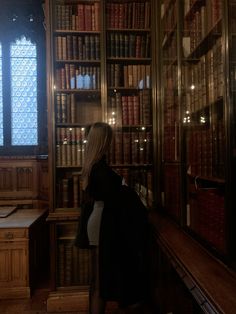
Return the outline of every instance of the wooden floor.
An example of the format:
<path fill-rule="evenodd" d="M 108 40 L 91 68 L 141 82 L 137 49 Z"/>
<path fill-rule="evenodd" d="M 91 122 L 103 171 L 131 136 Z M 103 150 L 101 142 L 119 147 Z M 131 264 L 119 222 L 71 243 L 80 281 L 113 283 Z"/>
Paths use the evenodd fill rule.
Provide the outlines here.
<path fill-rule="evenodd" d="M 49 290 L 45 288 L 41 288 L 43 289 L 36 289 L 31 299 L 6 300 L 0 300 L 0 314 L 44 314 L 48 313 L 46 310 L 46 303 L 47 297 L 49 293 Z M 108 310 L 107 310 L 106 314 L 118 314 L 118 312 L 116 312 L 116 308 L 115 304 L 109 304 Z M 50 312 L 50 314 L 82 314 L 79 312 Z M 144 309 L 141 314 L 158 314 L 153 312 L 148 309 Z M 128 313 L 137 313 L 136 311 L 132 311 Z"/>

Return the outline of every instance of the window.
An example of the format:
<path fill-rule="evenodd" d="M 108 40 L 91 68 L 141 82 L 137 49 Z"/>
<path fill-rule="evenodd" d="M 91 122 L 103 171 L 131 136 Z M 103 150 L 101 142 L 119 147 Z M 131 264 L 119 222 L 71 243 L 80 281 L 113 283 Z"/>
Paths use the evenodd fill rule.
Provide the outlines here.
<path fill-rule="evenodd" d="M 11 141 L 12 145 L 36 145 L 38 144 L 37 101 L 37 58 L 36 45 L 32 43 L 24 37 L 11 44 L 10 51 L 11 77 Z"/>
<path fill-rule="evenodd" d="M 3 97 L 2 82 L 2 46 L 0 43 L 0 145 L 3 145 L 3 99 L 2 95 Z"/>
<path fill-rule="evenodd" d="M 43 27 L 43 23 L 44 19 L 42 7 L 42 0 L 36 0 L 36 2 L 28 0 L 17 1 L 13 0 L 9 1 L 4 0 L 2 10 L 0 14 L 1 21 L 0 40 L 0 155 L 28 155 L 43 154 L 47 153 L 47 130 L 45 126 L 46 114 L 46 91 L 45 80 L 46 76 L 45 57 L 45 31 Z"/>

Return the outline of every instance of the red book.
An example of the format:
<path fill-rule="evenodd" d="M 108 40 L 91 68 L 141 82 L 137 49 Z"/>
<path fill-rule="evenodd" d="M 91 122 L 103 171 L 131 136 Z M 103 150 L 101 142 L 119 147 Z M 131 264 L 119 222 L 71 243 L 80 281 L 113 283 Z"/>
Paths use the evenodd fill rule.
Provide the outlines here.
<path fill-rule="evenodd" d="M 129 115 L 128 110 L 128 96 L 123 96 L 121 97 L 122 105 L 122 124 L 124 125 L 128 125 L 128 113 Z"/>
<path fill-rule="evenodd" d="M 126 164 L 130 164 L 131 162 L 131 148 L 130 133 L 126 131 L 124 131 L 123 134 L 123 162 Z"/>

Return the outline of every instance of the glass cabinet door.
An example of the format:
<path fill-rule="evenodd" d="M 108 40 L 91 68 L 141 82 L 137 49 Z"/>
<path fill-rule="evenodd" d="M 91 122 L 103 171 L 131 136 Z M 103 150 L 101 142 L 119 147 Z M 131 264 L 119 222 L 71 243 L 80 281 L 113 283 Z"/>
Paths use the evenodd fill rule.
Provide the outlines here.
<path fill-rule="evenodd" d="M 178 52 L 178 7 L 179 5 L 177 0 L 175 1 L 163 0 L 161 3 L 161 34 L 160 38 L 162 65 L 161 77 L 162 87 L 162 99 L 163 115 L 162 119 L 163 129 L 163 145 L 162 149 L 163 173 L 163 185 L 162 200 L 165 211 L 176 219 L 180 219 L 180 210 L 181 204 L 180 195 L 180 140 L 180 110 L 179 97 L 178 74 L 179 63 Z"/>
<path fill-rule="evenodd" d="M 182 120 L 185 138 L 186 186 L 187 196 L 186 203 L 186 226 L 200 239 L 214 250 L 224 254 L 226 249 L 225 199 L 225 163 L 226 149 L 225 126 L 225 108 L 223 63 L 224 39 L 222 35 L 223 20 L 222 15 L 224 1 L 184 1 L 182 33 L 182 94 L 183 115 Z"/>

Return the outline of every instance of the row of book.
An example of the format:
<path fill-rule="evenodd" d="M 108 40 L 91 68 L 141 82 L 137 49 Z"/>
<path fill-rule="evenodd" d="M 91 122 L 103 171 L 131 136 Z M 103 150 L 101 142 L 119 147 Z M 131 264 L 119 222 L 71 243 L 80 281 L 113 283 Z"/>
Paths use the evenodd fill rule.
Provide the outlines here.
<path fill-rule="evenodd" d="M 108 97 L 108 122 L 112 125 L 119 125 L 117 126 L 126 125 L 130 125 L 128 126 L 137 125 L 142 125 L 144 126 L 152 124 L 152 108 L 151 101 L 150 90 L 140 90 L 137 95 L 124 95 L 120 93 L 115 93 L 115 95 Z"/>
<path fill-rule="evenodd" d="M 140 130 L 128 131 L 125 130 L 121 131 L 115 131 L 114 139 L 112 149 L 112 162 L 115 164 L 149 164 L 153 161 L 151 160 L 152 150 L 152 136 L 150 131 L 147 131 L 145 127 L 141 127 Z M 72 166 L 81 167 L 83 163 L 84 157 L 84 153 L 86 142 L 84 135 L 84 128 L 67 128 L 61 127 L 56 130 L 57 135 L 56 144 L 56 162 L 57 166 L 64 166 L 62 167 Z"/>
<path fill-rule="evenodd" d="M 112 63 L 111 65 L 110 62 L 107 66 L 107 76 L 108 86 L 111 87 L 138 88 L 136 89 L 151 88 L 151 69 L 150 65 L 140 64 L 134 64 L 124 65 L 116 63 Z"/>
<path fill-rule="evenodd" d="M 57 93 L 56 96 L 55 113 L 56 111 L 56 123 L 75 123 L 76 121 L 76 105 L 75 94 L 73 93 L 69 94 L 63 93 Z"/>
<path fill-rule="evenodd" d="M 169 125 L 164 127 L 163 147 L 163 156 L 165 161 L 177 161 L 179 156 L 179 148 L 178 144 L 179 136 L 179 125 L 176 121 L 173 125 Z"/>
<path fill-rule="evenodd" d="M 91 250 L 87 249 L 83 249 L 81 250 L 77 248 L 73 245 L 73 240 L 60 240 L 59 238 L 58 245 L 58 249 L 57 247 L 58 252 L 57 256 L 58 260 L 58 269 L 57 279 L 59 287 L 68 286 L 79 286 L 77 285 L 83 286 L 90 285 L 91 281 L 92 267 L 91 254 Z"/>
<path fill-rule="evenodd" d="M 108 57 L 115 58 L 150 58 L 151 49 L 150 44 L 150 34 L 145 34 L 141 35 L 137 34 L 127 34 L 116 32 L 110 32 L 107 36 L 107 53 Z"/>
<path fill-rule="evenodd" d="M 90 3 L 68 4 L 59 4 L 55 6 L 55 28 L 58 30 L 64 30 L 87 31 L 100 31 L 100 2 L 93 2 L 95 3 Z"/>
<path fill-rule="evenodd" d="M 224 253 L 226 249 L 226 233 L 225 216 L 225 212 L 224 195 L 216 188 L 195 189 L 195 191 L 191 195 L 189 199 L 189 205 L 190 209 L 189 216 L 189 227 L 197 234 L 203 239 L 209 243 L 212 247 L 216 249 L 222 253 Z M 194 188 L 190 189 L 193 190 Z"/>
<path fill-rule="evenodd" d="M 162 5 L 161 6 L 161 12 L 162 24 L 163 30 L 166 36 L 168 36 L 170 32 L 172 32 L 177 22 L 177 3 L 175 2 L 174 1 L 173 5 L 169 5 L 169 1 L 163 1 Z"/>
<path fill-rule="evenodd" d="M 166 34 L 165 36 L 162 43 L 162 48 L 163 48 L 162 52 L 165 63 L 174 64 L 174 60 L 175 62 L 177 59 L 177 36 L 176 32 L 173 32 L 168 38 Z"/>
<path fill-rule="evenodd" d="M 125 95 L 121 93 L 115 93 L 114 95 L 108 96 L 108 121 L 110 125 L 117 126 L 134 126 L 139 125 L 146 126 L 152 124 L 152 110 L 150 90 L 138 90 L 135 95 Z M 56 122 L 57 124 L 74 123 L 78 123 L 77 118 L 78 104 L 74 93 L 57 93 L 55 101 Z"/>
<path fill-rule="evenodd" d="M 180 207 L 181 209 L 180 202 L 181 202 L 180 197 L 181 194 L 180 191 L 181 186 L 180 181 L 180 166 L 176 164 L 166 164 L 164 168 L 164 175 L 163 173 L 164 181 L 164 192 L 162 192 L 162 205 L 163 205 L 166 212 L 173 217 L 179 219 L 180 217 Z"/>
<path fill-rule="evenodd" d="M 125 131 L 127 130 L 119 131 L 120 130 L 115 131 L 113 142 L 111 146 L 111 150 L 110 159 L 113 165 L 133 165 L 152 164 L 152 135 L 150 131 L 141 128 L 141 131 Z"/>
<path fill-rule="evenodd" d="M 224 178 L 225 174 L 224 170 L 225 164 L 225 134 L 223 122 L 221 120 L 218 125 L 208 129 L 204 130 L 195 130 L 190 133 L 188 138 L 187 147 L 187 162 L 189 166 L 189 173 L 193 175 L 204 176 L 211 177 Z"/>
<path fill-rule="evenodd" d="M 185 29 L 185 35 L 188 31 L 189 32 L 190 40 L 190 53 L 194 51 L 199 44 L 212 29 L 222 17 L 222 0 L 213 0 L 209 1 L 206 1 L 206 5 L 200 6 L 198 10 L 190 17 L 192 18 L 188 20 L 186 31 Z"/>
<path fill-rule="evenodd" d="M 100 37 L 97 35 L 83 35 L 85 36 L 77 35 L 66 35 L 64 36 L 56 36 L 55 38 L 56 56 L 56 60 L 58 61 L 65 60 L 63 61 L 70 60 L 100 60 Z"/>
<path fill-rule="evenodd" d="M 126 184 L 134 188 L 140 196 L 146 206 L 151 207 L 153 199 L 152 182 L 152 170 L 148 167 L 120 167 L 116 168 L 114 164 L 115 162 L 113 153 L 111 152 L 108 161 L 114 169 L 116 171 L 124 178 Z M 57 208 L 80 208 L 83 197 L 82 186 L 81 181 L 80 172 L 68 171 L 62 174 L 57 180 L 57 196 L 58 194 L 57 203 Z"/>
<path fill-rule="evenodd" d="M 56 162 L 57 166 L 76 166 L 81 167 L 83 163 L 84 157 L 84 151 L 86 143 L 85 136 L 85 128 L 82 127 L 68 128 L 61 127 L 56 129 Z"/>
<path fill-rule="evenodd" d="M 100 67 L 96 66 L 78 66 L 74 64 L 68 64 L 68 63 L 63 66 L 65 67 L 57 68 L 56 71 L 56 88 L 59 89 L 89 89 L 96 90 L 100 88 Z"/>
<path fill-rule="evenodd" d="M 233 4 L 232 5 L 229 10 L 229 18 L 230 30 L 233 34 L 234 33 L 236 32 L 236 18 L 234 13 L 235 11 L 235 3 Z"/>
<path fill-rule="evenodd" d="M 182 67 L 182 81 L 185 88 L 185 93 L 183 93 L 183 100 L 184 106 L 189 113 L 191 114 L 205 108 L 210 105 L 213 104 L 223 97 L 223 86 L 224 82 L 223 67 L 222 43 L 221 39 L 217 39 L 212 48 L 206 54 L 201 57 L 197 63 L 187 65 Z M 166 85 L 164 101 L 166 108 L 171 107 L 176 103 L 176 93 L 175 93 L 177 78 L 177 67 L 174 65 L 170 66 L 166 65 L 164 69 L 166 77 L 165 87 Z"/>
<path fill-rule="evenodd" d="M 69 171 L 65 173 L 63 173 L 58 177 L 56 185 L 57 193 L 58 191 L 57 206 L 59 208 L 80 208 L 83 199 L 82 192 L 82 187 L 81 176 L 80 172 L 76 171 Z"/>
<path fill-rule="evenodd" d="M 116 170 L 124 179 L 125 183 L 132 187 L 137 193 L 147 208 L 151 208 L 153 204 L 153 188 L 152 173 L 152 169 L 145 168 L 141 169 L 123 168 L 117 168 Z"/>
<path fill-rule="evenodd" d="M 150 1 L 146 1 L 142 2 L 132 1 L 134 2 L 130 2 L 118 3 L 119 2 L 110 3 L 108 2 L 106 6 L 106 22 L 108 28 L 127 29 L 146 29 L 150 28 L 150 16 L 151 10 Z"/>
<path fill-rule="evenodd" d="M 186 109 L 192 113 L 200 110 L 210 104 L 212 104 L 218 100 L 218 99 L 223 97 L 224 74 L 223 69 L 222 48 L 221 41 L 219 38 L 216 43 L 211 50 L 208 51 L 206 55 L 202 56 L 197 64 L 193 64 L 183 68 L 184 72 L 184 83 L 186 87 Z"/>
<path fill-rule="evenodd" d="M 56 83 L 57 89 L 100 89 L 100 67 L 94 66 L 78 66 L 75 64 L 71 64 L 67 63 L 62 67 L 56 69 Z M 151 87 L 151 70 L 150 65 L 138 65 L 132 64 L 128 65 L 114 64 L 108 64 L 108 86 L 111 87 L 138 88 L 138 89 L 149 88 Z"/>

